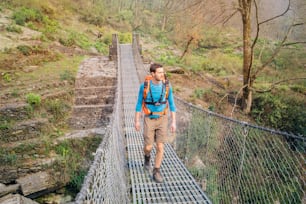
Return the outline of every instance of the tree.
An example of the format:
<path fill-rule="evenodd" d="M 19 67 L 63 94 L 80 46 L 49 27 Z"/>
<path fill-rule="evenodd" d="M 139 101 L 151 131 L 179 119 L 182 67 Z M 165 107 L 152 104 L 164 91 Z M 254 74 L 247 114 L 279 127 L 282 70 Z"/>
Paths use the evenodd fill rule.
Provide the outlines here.
<path fill-rule="evenodd" d="M 251 14 L 252 0 L 238 0 L 239 6 L 238 10 L 241 14 L 243 27 L 243 89 L 242 106 L 245 112 L 250 112 L 252 100 L 252 88 L 253 82 L 250 77 L 251 70 L 252 64 L 252 57 L 251 36 Z"/>
<path fill-rule="evenodd" d="M 286 32 L 283 38 L 272 54 L 270 58 L 263 62 L 261 66 L 257 67 L 253 66 L 253 62 L 254 50 L 256 44 L 259 36 L 260 28 L 262 25 L 281 17 L 285 15 L 290 10 L 291 4 L 291 0 L 288 0 L 288 5 L 284 11 L 280 14 L 268 19 L 259 22 L 258 10 L 258 5 L 256 0 L 238 0 L 238 10 L 240 13 L 242 18 L 243 36 L 243 86 L 242 103 L 242 107 L 245 113 L 249 113 L 251 111 L 252 101 L 253 97 L 252 96 L 254 91 L 253 86 L 255 80 L 259 72 L 260 72 L 272 62 L 283 47 L 294 44 L 301 43 L 306 43 L 302 41 L 298 42 L 288 42 L 288 38 L 290 34 L 294 28 L 299 26 L 304 25 L 304 22 L 293 23 L 288 27 Z M 251 31 L 252 17 L 251 13 L 253 5 L 254 6 L 256 26 L 256 35 L 253 41 L 251 37 L 252 29 Z"/>

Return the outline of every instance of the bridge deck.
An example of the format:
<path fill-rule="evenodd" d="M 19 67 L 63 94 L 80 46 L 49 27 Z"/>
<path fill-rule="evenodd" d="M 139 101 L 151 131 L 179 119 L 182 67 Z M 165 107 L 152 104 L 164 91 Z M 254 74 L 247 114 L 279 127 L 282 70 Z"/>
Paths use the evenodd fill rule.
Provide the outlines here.
<path fill-rule="evenodd" d="M 169 144 L 165 144 L 165 152 L 161 170 L 164 180 L 164 182 L 160 184 L 154 182 L 151 174 L 145 171 L 143 167 L 143 162 L 144 158 L 143 153 L 143 142 L 142 131 L 138 132 L 134 131 L 134 122 L 135 106 L 137 98 L 139 86 L 139 81 L 135 66 L 131 45 L 120 45 L 120 60 L 122 71 L 123 108 L 125 128 L 127 143 L 128 161 L 130 173 L 133 198 L 132 197 L 133 203 L 211 203 L 205 194 L 195 181 Z M 155 150 L 153 148 L 153 159 L 151 159 L 153 165 Z"/>

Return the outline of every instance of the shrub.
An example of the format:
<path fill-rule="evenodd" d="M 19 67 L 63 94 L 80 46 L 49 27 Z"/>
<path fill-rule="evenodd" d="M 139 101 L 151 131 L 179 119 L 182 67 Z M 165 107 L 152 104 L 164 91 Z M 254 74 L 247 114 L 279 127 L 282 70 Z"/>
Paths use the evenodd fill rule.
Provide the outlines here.
<path fill-rule="evenodd" d="M 107 34 L 103 35 L 102 40 L 103 43 L 107 45 L 110 45 L 112 42 L 112 34 L 110 33 L 105 33 Z"/>
<path fill-rule="evenodd" d="M 122 44 L 127 43 L 131 43 L 132 41 L 132 37 L 131 33 L 119 33 L 119 42 Z"/>
<path fill-rule="evenodd" d="M 60 79 L 64 81 L 64 80 L 72 82 L 76 81 L 75 80 L 75 78 L 73 74 L 70 70 L 64 70 L 64 72 L 60 74 Z"/>
<path fill-rule="evenodd" d="M 53 33 L 57 33 L 56 32 L 59 26 L 59 23 L 56 21 L 51 19 L 47 16 L 43 16 L 42 20 L 44 27 L 44 29 L 42 31 L 45 35 L 49 35 Z"/>
<path fill-rule="evenodd" d="M 6 28 L 6 30 L 9 32 L 11 32 L 20 33 L 18 34 L 22 33 L 22 29 L 16 25 L 14 24 L 10 25 L 9 24 Z"/>
<path fill-rule="evenodd" d="M 68 37 L 63 37 L 59 39 L 59 41 L 62 45 L 70 47 L 71 46 L 76 45 L 84 49 L 86 49 L 90 47 L 91 45 L 89 38 L 85 35 L 77 32 L 71 31 L 68 35 Z"/>
<path fill-rule="evenodd" d="M 60 38 L 59 41 L 61 44 L 67 47 L 70 47 L 74 45 L 75 44 L 75 40 L 72 38 Z"/>
<path fill-rule="evenodd" d="M 68 184 L 68 188 L 72 191 L 76 193 L 78 193 L 80 190 L 82 186 L 82 184 L 87 173 L 85 170 L 78 170 L 74 172 L 73 172 L 70 177 L 70 182 Z"/>
<path fill-rule="evenodd" d="M 19 95 L 19 90 L 18 89 L 14 89 L 11 94 L 11 96 L 15 97 L 19 97 L 20 93 Z"/>
<path fill-rule="evenodd" d="M 131 22 L 133 18 L 133 12 L 130 10 L 123 10 L 119 12 L 117 16 L 117 20 L 120 21 L 127 21 Z"/>
<path fill-rule="evenodd" d="M 26 95 L 26 99 L 28 104 L 32 106 L 40 106 L 41 102 L 41 96 L 37 94 L 31 93 L 30 93 Z"/>
<path fill-rule="evenodd" d="M 14 12 L 12 17 L 14 20 L 16 24 L 23 26 L 28 22 L 31 21 L 41 22 L 43 18 L 42 14 L 38 10 L 26 8 L 22 8 Z"/>
<path fill-rule="evenodd" d="M 198 98 L 196 99 L 201 99 L 203 97 L 204 93 L 205 93 L 203 89 L 199 88 L 196 88 L 193 93 L 193 97 Z"/>
<path fill-rule="evenodd" d="M 261 95 L 254 100 L 252 110 L 252 114 L 255 118 L 258 123 L 267 125 L 271 127 L 278 128 L 278 123 L 282 118 L 282 110 L 288 107 L 281 101 L 279 97 L 276 97 L 271 94 L 267 93 L 269 94 L 265 94 Z"/>
<path fill-rule="evenodd" d="M 95 43 L 94 46 L 98 51 L 99 52 L 105 55 L 108 55 L 109 50 L 108 45 L 102 42 L 99 41 Z"/>
<path fill-rule="evenodd" d="M 299 134 L 306 135 L 306 130 L 305 126 L 306 122 L 306 111 L 304 107 L 302 101 L 298 101 L 292 98 L 287 97 L 283 98 L 280 96 L 276 96 L 269 93 L 261 95 L 254 99 L 252 110 L 252 115 L 255 119 L 260 125 L 268 126 L 273 128 L 288 132 L 291 132 L 295 134 Z"/>
<path fill-rule="evenodd" d="M 57 121 L 64 118 L 64 117 L 68 111 L 69 107 L 68 105 L 64 103 L 64 101 L 57 99 L 53 99 L 55 100 L 47 100 L 45 104 L 46 108 L 46 110 L 52 114 L 55 121 Z"/>
<path fill-rule="evenodd" d="M 32 48 L 30 46 L 24 45 L 20 45 L 16 47 L 18 48 L 17 49 L 24 55 L 27 56 L 31 55 L 32 51 Z"/>
<path fill-rule="evenodd" d="M 172 66 L 180 64 L 180 61 L 178 57 L 173 55 L 172 53 L 168 52 L 166 53 L 164 53 L 160 54 L 158 59 L 156 60 L 162 63 L 163 64 Z"/>
<path fill-rule="evenodd" d="M 10 123 L 9 124 L 6 120 L 2 120 L 1 118 L 0 123 L 1 121 L 0 126 L 0 130 L 6 130 L 10 129 L 11 126 Z"/>
<path fill-rule="evenodd" d="M 12 77 L 10 73 L 4 73 L 4 75 L 2 77 L 5 82 L 10 82 L 12 79 Z"/>
<path fill-rule="evenodd" d="M 13 165 L 17 164 L 17 155 L 14 153 L 4 154 L 0 153 L 0 161 L 2 164 Z"/>

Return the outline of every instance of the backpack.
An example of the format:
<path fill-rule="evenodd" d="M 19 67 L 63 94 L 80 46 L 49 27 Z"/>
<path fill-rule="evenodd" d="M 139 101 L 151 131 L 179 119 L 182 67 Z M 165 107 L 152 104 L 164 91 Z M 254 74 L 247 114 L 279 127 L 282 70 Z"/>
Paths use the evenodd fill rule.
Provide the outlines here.
<path fill-rule="evenodd" d="M 155 102 L 153 100 L 152 94 L 150 88 L 150 81 L 152 80 L 152 76 L 151 75 L 147 75 L 145 78 L 144 82 L 143 99 L 142 108 L 146 116 L 147 115 L 164 115 L 167 113 L 168 105 L 169 86 L 169 82 L 168 79 L 164 79 L 163 82 L 163 87 L 161 95 L 159 100 Z M 162 112 L 153 112 L 148 109 L 146 105 L 148 104 L 157 106 L 163 104 L 168 104 Z M 149 94 L 151 94 L 151 101 L 146 101 L 148 93 Z M 165 93 L 165 101 L 162 101 L 163 96 L 164 94 L 162 93 Z"/>

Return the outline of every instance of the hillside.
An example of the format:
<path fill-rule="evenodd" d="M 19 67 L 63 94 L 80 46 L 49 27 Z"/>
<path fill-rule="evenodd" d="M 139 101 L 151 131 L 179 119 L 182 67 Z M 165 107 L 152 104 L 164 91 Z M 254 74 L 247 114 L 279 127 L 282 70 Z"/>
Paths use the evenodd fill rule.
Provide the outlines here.
<path fill-rule="evenodd" d="M 65 198 L 68 202 L 79 189 L 88 167 L 93 153 L 99 144 L 104 134 L 103 130 L 97 130 L 78 121 L 85 115 L 89 114 L 92 110 L 85 110 L 82 116 L 81 109 L 77 109 L 77 116 L 74 106 L 89 97 L 89 88 L 83 96 L 82 89 L 78 89 L 75 84 L 78 80 L 77 72 L 86 77 L 87 73 L 80 72 L 80 68 L 86 65 L 85 60 L 103 56 L 96 48 L 85 45 L 86 49 L 75 43 L 87 43 L 87 39 L 94 42 L 99 31 L 93 26 L 79 22 L 76 16 L 72 15 L 61 21 L 53 19 L 53 23 L 38 22 L 34 21 L 36 28 L 32 29 L 27 26 L 17 25 L 12 18 L 15 12 L 21 10 L 1 7 L 0 26 L 1 51 L 0 56 L 0 92 L 0 159 L 1 165 L 0 169 L 1 197 L 11 192 L 21 192 L 25 196 L 36 198 L 50 191 L 57 192 L 55 197 L 51 198 L 52 202 L 61 202 Z M 110 103 L 113 97 L 110 90 L 105 89 L 99 97 L 101 103 Z M 95 62 L 94 66 L 101 66 L 110 71 L 114 69 L 112 61 L 109 65 L 107 55 L 100 65 Z M 58 36 L 66 36 L 65 31 L 75 36 L 71 45 L 64 45 L 63 38 Z M 45 34 L 49 23 L 56 26 L 57 32 L 46 38 Z M 77 32 L 78 28 L 94 29 L 86 33 L 86 39 L 81 39 L 83 34 Z M 28 183 L 35 180 L 45 183 L 37 183 L 33 187 Z M 116 79 L 107 79 L 111 83 L 103 85 L 109 87 Z M 109 107 L 102 118 L 107 117 L 110 111 Z M 39 197 L 38 202 L 42 203 L 49 202 Z M 63 190 L 62 186 L 68 186 L 70 190 Z M 29 9 L 23 12 L 31 12 L 35 10 Z M 91 122 L 95 119 L 91 116 Z M 102 77 L 101 82 L 105 83 Z"/>

